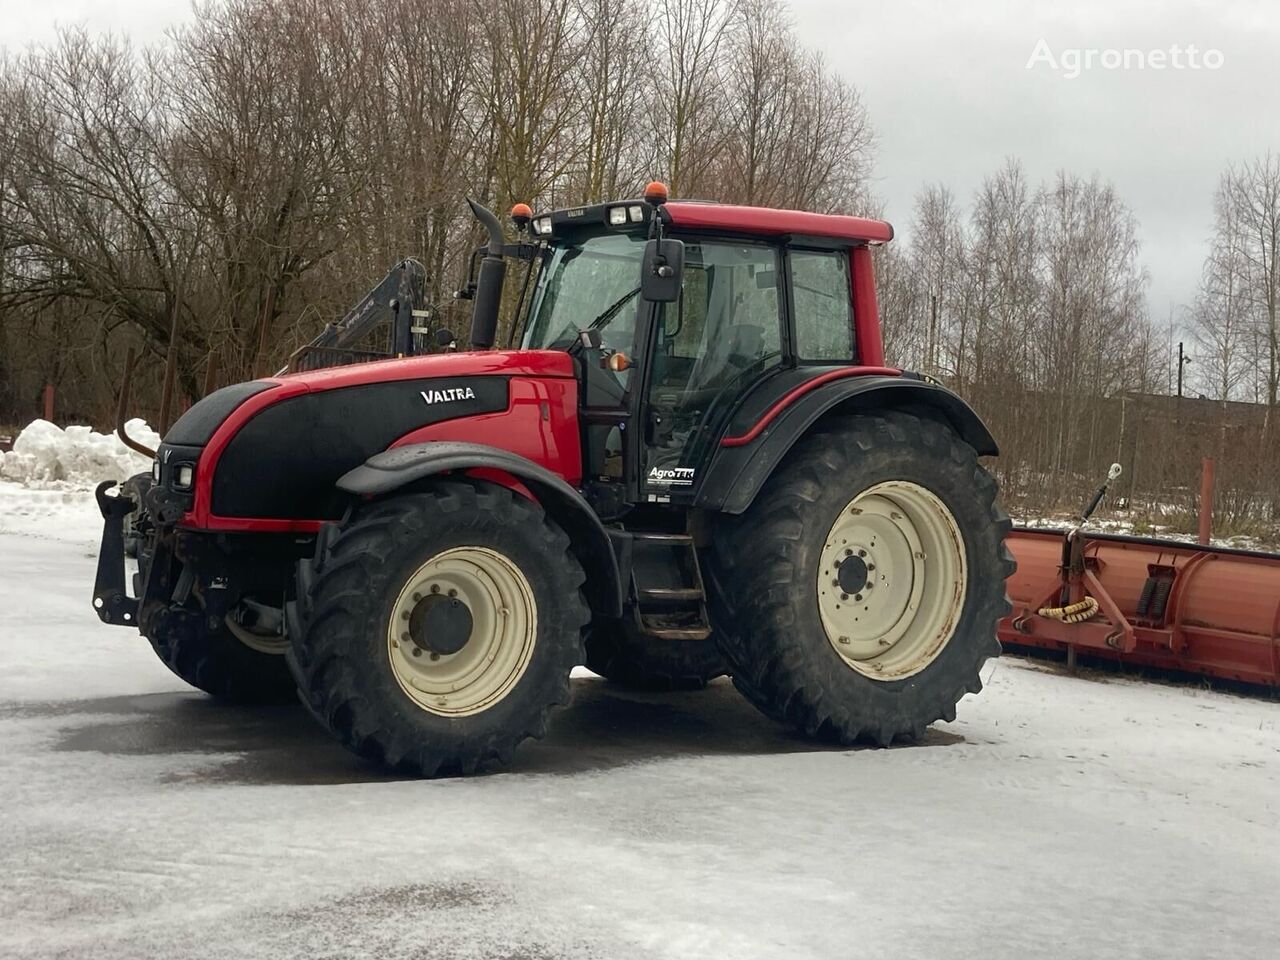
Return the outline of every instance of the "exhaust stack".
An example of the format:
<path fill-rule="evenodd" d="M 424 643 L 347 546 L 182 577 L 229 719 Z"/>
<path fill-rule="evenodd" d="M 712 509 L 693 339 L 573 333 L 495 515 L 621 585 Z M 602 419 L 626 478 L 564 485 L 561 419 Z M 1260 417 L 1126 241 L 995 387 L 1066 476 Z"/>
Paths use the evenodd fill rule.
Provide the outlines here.
<path fill-rule="evenodd" d="M 475 350 L 487 350 L 494 345 L 505 277 L 504 238 L 501 226 L 496 216 L 489 210 L 468 198 L 467 202 L 476 218 L 485 226 L 489 235 L 488 251 L 479 264 L 475 289 L 473 313 L 470 336 L 470 347 Z"/>

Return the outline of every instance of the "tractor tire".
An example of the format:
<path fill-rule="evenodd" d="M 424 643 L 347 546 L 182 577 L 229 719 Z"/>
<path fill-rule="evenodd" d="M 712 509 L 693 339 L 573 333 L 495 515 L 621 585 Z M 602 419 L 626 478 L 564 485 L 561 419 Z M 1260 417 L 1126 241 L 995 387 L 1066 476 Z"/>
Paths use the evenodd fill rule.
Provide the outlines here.
<path fill-rule="evenodd" d="M 934 720 L 954 720 L 959 699 L 982 688 L 979 671 L 988 658 L 999 654 L 995 623 L 1010 610 L 1004 582 L 1016 567 L 1003 542 L 1012 522 L 996 503 L 997 485 L 971 448 L 942 423 L 899 412 L 834 418 L 797 444 L 742 516 L 721 518 L 708 562 L 713 622 L 736 686 L 762 712 L 815 738 L 843 743 L 870 741 L 886 747 L 898 737 L 919 739 Z"/>
<path fill-rule="evenodd" d="M 285 659 L 283 645 L 269 641 L 256 641 L 252 647 L 241 640 L 224 624 L 212 631 L 198 614 L 162 611 L 147 625 L 146 634 L 156 655 L 179 678 L 219 700 L 243 705 L 264 705 L 296 702 L 296 686 Z"/>
<path fill-rule="evenodd" d="M 645 637 L 630 621 L 608 619 L 595 622 L 588 633 L 585 646 L 587 668 L 609 681 L 629 688 L 656 691 L 695 690 L 704 688 L 710 681 L 726 674 L 729 670 L 714 638 L 703 640 L 667 640 Z"/>
<path fill-rule="evenodd" d="M 534 502 L 499 485 L 467 479 L 437 480 L 421 491 L 365 505 L 340 525 L 327 525 L 318 536 L 314 557 L 298 563 L 296 600 L 288 609 L 291 648 L 288 657 L 303 700 L 315 717 L 350 750 L 394 770 L 421 776 L 473 771 L 490 760 L 506 763 L 523 739 L 543 736 L 550 710 L 569 701 L 569 671 L 583 659 L 582 632 L 590 616 L 581 592 L 586 573 L 571 552 L 569 538 Z"/>

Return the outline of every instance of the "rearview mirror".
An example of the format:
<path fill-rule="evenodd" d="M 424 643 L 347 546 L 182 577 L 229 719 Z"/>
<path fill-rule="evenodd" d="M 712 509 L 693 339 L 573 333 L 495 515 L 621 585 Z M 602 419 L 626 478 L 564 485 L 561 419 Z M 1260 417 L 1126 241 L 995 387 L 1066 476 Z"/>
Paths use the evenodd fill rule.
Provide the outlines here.
<path fill-rule="evenodd" d="M 684 242 L 672 239 L 652 239 L 647 242 L 644 252 L 640 288 L 641 295 L 645 300 L 656 303 L 675 302 L 680 296 L 684 263 Z"/>

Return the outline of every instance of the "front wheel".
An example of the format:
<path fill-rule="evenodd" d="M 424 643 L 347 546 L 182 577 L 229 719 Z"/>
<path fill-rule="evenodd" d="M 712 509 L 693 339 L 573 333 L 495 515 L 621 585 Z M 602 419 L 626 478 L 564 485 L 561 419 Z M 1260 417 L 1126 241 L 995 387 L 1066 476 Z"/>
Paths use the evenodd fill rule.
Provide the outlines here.
<path fill-rule="evenodd" d="M 846 742 L 867 738 L 886 746 L 898 736 L 920 737 L 928 723 L 953 719 L 958 699 L 981 688 L 979 668 L 999 651 L 995 623 L 1010 610 L 1003 585 L 1014 564 L 1002 542 L 1011 522 L 996 503 L 996 483 L 977 461 L 974 451 L 942 423 L 891 411 L 880 415 L 834 419 L 799 443 L 742 516 L 725 519 L 713 543 L 711 566 L 721 644 L 739 689 L 766 713 L 816 736 Z"/>
<path fill-rule="evenodd" d="M 230 615 L 213 628 L 204 616 L 189 611 L 167 609 L 153 615 L 143 630 L 157 656 L 173 673 L 189 684 L 224 702 L 252 705 L 296 703 L 295 683 L 285 661 L 283 640 L 278 636 L 260 636 L 243 627 Z"/>
<path fill-rule="evenodd" d="M 394 769 L 427 776 L 440 772 L 469 772 L 491 759 L 506 761 L 523 738 L 542 736 L 550 709 L 569 700 L 568 673 L 582 659 L 582 629 L 589 616 L 580 591 L 586 575 L 570 551 L 569 538 L 532 501 L 498 485 L 468 480 L 440 480 L 424 491 L 368 505 L 342 526 L 329 526 L 318 539 L 314 558 L 299 563 L 296 601 L 290 612 L 290 663 L 304 699 L 315 716 L 348 748 Z"/>

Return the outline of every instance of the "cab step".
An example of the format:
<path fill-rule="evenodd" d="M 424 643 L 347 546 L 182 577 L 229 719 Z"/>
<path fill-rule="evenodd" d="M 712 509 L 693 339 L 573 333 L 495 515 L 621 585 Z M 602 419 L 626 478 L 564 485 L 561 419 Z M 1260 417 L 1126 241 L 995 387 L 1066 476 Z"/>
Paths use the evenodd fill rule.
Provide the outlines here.
<path fill-rule="evenodd" d="M 687 534 L 632 532 L 632 550 L 631 573 L 635 617 L 641 634 L 663 640 L 704 640 L 712 634 L 706 609 L 706 595 L 693 538 Z"/>

